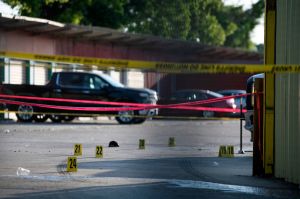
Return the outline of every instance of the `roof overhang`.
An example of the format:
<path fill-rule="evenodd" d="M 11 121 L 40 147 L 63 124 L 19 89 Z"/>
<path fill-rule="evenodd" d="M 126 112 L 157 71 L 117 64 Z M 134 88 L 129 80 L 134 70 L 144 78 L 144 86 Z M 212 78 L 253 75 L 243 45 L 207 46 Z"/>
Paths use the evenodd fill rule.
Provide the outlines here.
<path fill-rule="evenodd" d="M 128 33 L 108 28 L 100 27 L 65 24 L 49 20 L 22 16 L 6 15 L 0 13 L 0 30 L 7 31 L 25 31 L 35 36 L 43 35 L 46 36 L 56 36 L 70 38 L 83 41 L 90 41 L 102 43 L 108 43 L 106 42 L 117 44 L 123 46 L 129 46 L 133 48 L 141 48 L 151 50 L 162 50 L 169 51 L 173 53 L 176 52 L 201 58 L 218 56 L 223 59 L 253 60 L 256 62 L 262 62 L 263 58 L 262 54 L 255 52 L 251 52 L 233 48 L 214 46 L 210 46 L 190 41 L 167 39 L 157 36 Z"/>

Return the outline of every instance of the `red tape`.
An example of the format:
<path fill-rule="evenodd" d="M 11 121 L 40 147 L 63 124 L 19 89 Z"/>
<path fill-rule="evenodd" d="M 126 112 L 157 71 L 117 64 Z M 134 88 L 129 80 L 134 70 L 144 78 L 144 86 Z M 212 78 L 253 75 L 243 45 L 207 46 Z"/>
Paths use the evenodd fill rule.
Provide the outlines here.
<path fill-rule="evenodd" d="M 8 104 L 21 105 L 25 105 L 38 107 L 51 109 L 79 111 L 120 111 L 124 111 L 145 110 L 158 108 L 173 109 L 194 110 L 203 111 L 226 112 L 239 112 L 239 109 L 228 108 L 206 107 L 196 107 L 191 105 L 194 105 L 212 103 L 238 97 L 246 96 L 248 94 L 244 94 L 235 96 L 230 96 L 208 100 L 205 100 L 193 102 L 189 102 L 177 104 L 163 105 L 140 104 L 136 103 L 110 102 L 99 101 L 83 100 L 66 99 L 56 98 L 46 98 L 26 96 L 2 95 L 0 93 L 0 97 L 37 100 L 44 101 L 69 102 L 86 103 L 106 105 L 121 105 L 126 106 L 130 105 L 135 107 L 77 107 L 50 105 L 35 103 L 23 102 L 11 100 L 0 99 L 0 102 Z M 242 110 L 242 112 L 246 112 L 246 110 Z"/>
<path fill-rule="evenodd" d="M 112 102 L 102 101 L 84 100 L 72 99 L 56 98 L 38 97 L 28 96 L 10 95 L 6 95 L 0 94 L 0 97 L 4 98 L 15 99 L 25 99 L 29 100 L 46 101 L 64 102 L 77 103 L 96 104 L 102 105 L 106 105 L 131 106 L 146 106 L 150 104 L 147 104 L 132 103 L 122 102 Z"/>
<path fill-rule="evenodd" d="M 0 102 L 8 104 L 19 105 L 35 106 L 36 107 L 61 110 L 80 111 L 94 111 L 101 112 L 108 111 L 106 112 L 123 111 L 146 110 L 150 109 L 153 109 L 157 106 L 151 105 L 148 107 L 77 107 L 61 106 L 51 105 L 32 103 L 15 101 L 11 100 L 6 100 L 0 99 Z M 204 111 L 223 112 L 230 112 L 228 113 L 234 112 L 238 112 L 241 110 L 237 109 L 227 108 L 207 107 L 194 107 L 186 106 L 166 107 L 162 106 L 161 108 L 175 109 L 190 110 Z M 244 110 L 243 108 L 242 112 L 246 112 L 245 108 Z"/>
<path fill-rule="evenodd" d="M 58 98 L 37 97 L 29 96 L 8 95 L 1 94 L 0 93 L 0 97 L 7 98 L 21 99 L 25 99 L 41 101 L 50 101 L 61 102 L 80 103 L 93 104 L 108 105 L 127 106 L 137 106 L 142 107 L 150 105 L 148 104 L 139 103 L 121 102 L 115 102 L 101 101 L 89 100 L 85 100 Z M 197 101 L 189 102 L 175 104 L 163 105 L 165 106 L 169 106 L 169 107 L 181 105 L 193 105 L 208 104 L 223 101 L 228 99 L 239 98 L 252 94 L 241 94 L 239 95 L 231 96 L 227 96 L 223 97 L 210 99 L 206 100 Z"/>

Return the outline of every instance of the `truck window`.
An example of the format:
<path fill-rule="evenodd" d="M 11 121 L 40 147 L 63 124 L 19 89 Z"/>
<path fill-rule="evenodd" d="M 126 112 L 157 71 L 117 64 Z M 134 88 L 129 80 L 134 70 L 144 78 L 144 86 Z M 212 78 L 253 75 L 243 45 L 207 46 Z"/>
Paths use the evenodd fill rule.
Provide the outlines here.
<path fill-rule="evenodd" d="M 90 79 L 90 89 L 94 89 L 98 90 L 103 88 L 107 86 L 108 84 L 102 80 L 102 79 L 97 76 L 91 76 Z"/>
<path fill-rule="evenodd" d="M 59 77 L 59 79 L 58 84 L 63 87 L 71 88 L 86 89 L 98 90 L 108 85 L 106 82 L 99 77 L 91 74 L 85 74 L 79 73 L 81 74 L 71 73 L 61 73 Z"/>
<path fill-rule="evenodd" d="M 58 84 L 63 87 L 73 87 L 71 88 L 81 87 L 82 83 L 83 85 L 83 80 L 81 75 L 77 74 L 66 73 L 63 73 L 59 74 L 59 79 Z"/>

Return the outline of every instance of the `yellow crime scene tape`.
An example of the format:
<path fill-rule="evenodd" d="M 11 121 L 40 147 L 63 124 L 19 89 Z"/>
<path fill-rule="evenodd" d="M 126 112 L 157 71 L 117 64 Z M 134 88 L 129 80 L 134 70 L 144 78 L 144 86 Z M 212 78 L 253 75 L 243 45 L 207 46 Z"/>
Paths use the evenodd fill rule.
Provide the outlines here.
<path fill-rule="evenodd" d="M 145 61 L 132 60 L 118 59 L 97 58 L 89 57 L 69 56 L 61 55 L 57 55 L 35 54 L 16 52 L 4 51 L 0 51 L 0 57 L 8 58 L 12 58 L 37 61 L 71 64 L 87 65 L 92 66 L 105 67 L 109 68 L 112 67 L 120 69 L 125 69 L 129 68 L 145 70 L 149 70 L 158 72 L 179 73 L 179 72 L 184 73 L 264 73 L 262 72 L 271 73 L 300 73 L 300 65 L 272 65 L 250 64 L 219 64 L 187 63 L 179 63 L 165 62 Z"/>

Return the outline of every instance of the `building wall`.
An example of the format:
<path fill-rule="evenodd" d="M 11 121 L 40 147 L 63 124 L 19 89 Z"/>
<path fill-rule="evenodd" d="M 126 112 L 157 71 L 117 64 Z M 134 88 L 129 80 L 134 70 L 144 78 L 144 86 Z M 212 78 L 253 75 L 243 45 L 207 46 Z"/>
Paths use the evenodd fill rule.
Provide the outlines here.
<path fill-rule="evenodd" d="M 176 84 L 177 84 L 176 88 L 179 89 L 187 89 L 191 88 L 200 89 L 206 89 L 215 91 L 227 89 L 240 89 L 245 90 L 246 88 L 246 80 L 252 75 L 250 74 L 188 74 L 184 75 L 176 75 Z"/>
<path fill-rule="evenodd" d="M 226 52 L 222 57 L 222 54 L 215 54 L 213 53 L 208 56 L 204 56 L 201 52 L 196 53 L 188 53 L 177 51 L 175 54 L 171 47 L 169 51 L 160 49 L 154 50 L 150 50 L 146 48 L 138 48 L 133 45 L 123 46 L 116 43 L 84 40 L 80 38 L 76 38 L 60 37 L 56 35 L 39 34 L 35 35 L 29 32 L 23 31 L 4 31 L 0 29 L 0 50 L 55 55 L 55 54 L 62 55 L 93 57 L 119 59 L 158 61 L 183 62 L 212 63 L 244 63 L 259 64 L 262 60 L 238 59 L 239 58 L 231 59 L 226 56 Z M 199 74 L 195 75 L 173 74 L 166 74 L 145 73 L 138 71 L 123 70 L 119 73 L 111 73 L 120 81 L 131 87 L 144 87 L 151 88 L 159 92 L 159 96 L 168 96 L 173 90 L 193 88 L 216 90 L 227 89 L 244 89 L 245 81 L 249 75 L 237 75 L 233 79 L 231 75 L 221 75 Z M 49 70 L 38 67 L 44 64 L 40 63 L 30 67 L 30 84 L 44 84 L 48 78 Z M 51 71 L 61 71 L 60 64 L 55 64 Z M 63 68 L 63 70 L 75 70 L 73 64 Z M 86 70 L 93 70 L 93 68 L 89 69 L 87 65 Z"/>
<path fill-rule="evenodd" d="M 233 89 L 246 90 L 246 80 L 253 74 L 160 74 L 158 82 L 157 80 L 157 76 L 150 73 L 146 75 L 146 80 L 147 87 L 151 88 L 154 90 L 158 91 L 160 98 L 168 98 L 171 94 L 173 92 L 177 90 L 186 89 L 199 89 L 216 91 L 229 89 Z M 159 85 L 156 83 L 159 82 Z"/>
<path fill-rule="evenodd" d="M 123 46 L 119 46 L 107 43 L 106 44 L 87 41 L 77 41 L 65 38 L 58 38 L 50 36 L 34 35 L 30 33 L 21 31 L 12 31 L 6 32 L 0 30 L 0 50 L 9 51 L 55 55 L 55 54 L 64 55 L 94 57 L 107 58 L 124 59 L 147 59 L 147 53 L 137 53 L 138 51 L 129 49 L 129 48 Z M 44 63 L 40 62 L 38 63 L 32 62 L 30 68 L 30 77 L 26 77 L 25 66 L 18 63 L 12 59 L 12 63 L 10 64 L 10 68 L 7 68 L 5 73 L 6 79 L 12 81 L 6 83 L 27 83 L 27 82 L 23 79 L 30 78 L 29 84 L 44 85 L 48 79 L 48 73 L 49 63 Z M 128 82 L 128 85 L 132 87 L 144 87 L 144 74 L 140 72 L 129 72 L 126 76 L 129 79 L 124 82 Z M 120 81 L 120 73 L 112 73 L 117 80 Z M 54 67 L 53 71 L 62 71 L 58 63 L 58 69 Z M 74 66 L 69 65 L 70 69 L 72 70 Z M 64 70 L 68 70 L 66 66 L 65 66 Z"/>
<path fill-rule="evenodd" d="M 31 62 L 30 65 L 30 84 L 37 85 L 45 85 L 48 81 L 48 72 L 50 64 L 49 63 L 37 62 Z"/>
<path fill-rule="evenodd" d="M 140 71 L 128 71 L 128 76 L 131 78 L 128 78 L 127 84 L 129 87 L 140 88 L 144 88 L 144 73 Z"/>
<path fill-rule="evenodd" d="M 275 81 L 275 177 L 283 178 L 290 182 L 300 184 L 300 160 L 299 156 L 300 152 L 300 103 L 300 73 L 296 74 L 276 74 Z M 299 38 L 300 24 L 300 1 L 296 0 L 292 0 L 288 1 L 284 0 L 277 0 L 276 47 L 276 64 L 300 64 L 300 58 L 299 54 L 300 50 L 300 42 Z"/>
<path fill-rule="evenodd" d="M 24 61 L 18 60 L 14 60 L 8 59 L 6 62 L 6 64 L 5 69 L 7 74 L 8 74 L 6 79 L 5 81 L 6 83 L 15 84 L 22 84 L 26 83 L 26 70 Z"/>
<path fill-rule="evenodd" d="M 55 39 L 50 37 L 46 37 L 41 35 L 39 36 L 34 36 L 31 34 L 26 32 L 20 31 L 4 31 L 0 29 L 0 50 L 8 51 L 25 52 L 29 53 L 50 54 L 55 54 Z"/>

